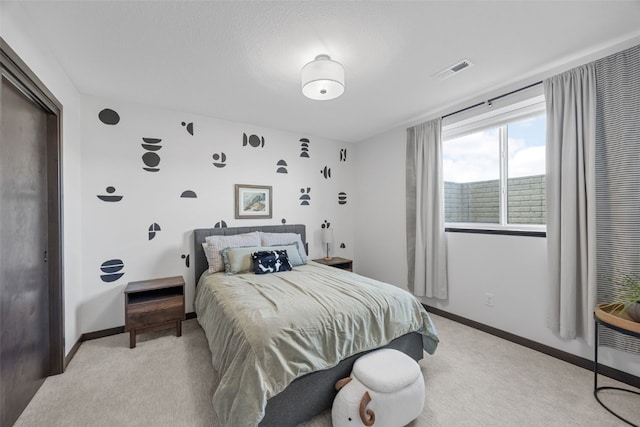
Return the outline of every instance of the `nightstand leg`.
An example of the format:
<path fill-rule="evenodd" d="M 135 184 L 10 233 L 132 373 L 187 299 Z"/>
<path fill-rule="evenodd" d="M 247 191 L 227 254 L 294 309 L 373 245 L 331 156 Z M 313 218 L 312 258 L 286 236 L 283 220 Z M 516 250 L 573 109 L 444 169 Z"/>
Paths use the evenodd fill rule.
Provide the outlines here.
<path fill-rule="evenodd" d="M 135 329 L 132 329 L 130 332 L 130 348 L 135 348 L 136 346 L 136 334 Z"/>
<path fill-rule="evenodd" d="M 182 335 L 182 321 L 180 320 L 179 319 L 176 323 L 176 327 L 177 333 L 176 331 L 176 336 L 179 337 Z"/>

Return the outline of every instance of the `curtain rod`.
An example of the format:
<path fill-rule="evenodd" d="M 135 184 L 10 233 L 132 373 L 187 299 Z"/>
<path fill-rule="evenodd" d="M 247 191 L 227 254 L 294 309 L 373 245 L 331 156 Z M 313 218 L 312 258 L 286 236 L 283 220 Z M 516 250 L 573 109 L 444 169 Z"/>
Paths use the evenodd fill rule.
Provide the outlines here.
<path fill-rule="evenodd" d="M 492 98 L 484 102 L 480 102 L 475 104 L 447 114 L 440 117 L 443 119 L 466 111 L 477 107 L 485 104 L 485 103 L 491 106 L 491 103 L 497 100 L 511 95 L 521 91 L 525 90 L 543 83 L 541 80 L 537 82 L 533 83 L 526 86 Z"/>

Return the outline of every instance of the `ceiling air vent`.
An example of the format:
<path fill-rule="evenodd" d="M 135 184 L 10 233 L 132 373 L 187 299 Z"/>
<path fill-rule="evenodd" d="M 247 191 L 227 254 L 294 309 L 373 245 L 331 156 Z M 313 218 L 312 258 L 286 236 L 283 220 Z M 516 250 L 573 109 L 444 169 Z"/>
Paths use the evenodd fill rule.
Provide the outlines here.
<path fill-rule="evenodd" d="M 432 76 L 442 80 L 444 80 L 474 65 L 468 60 L 464 59 L 456 63 L 437 73 Z"/>

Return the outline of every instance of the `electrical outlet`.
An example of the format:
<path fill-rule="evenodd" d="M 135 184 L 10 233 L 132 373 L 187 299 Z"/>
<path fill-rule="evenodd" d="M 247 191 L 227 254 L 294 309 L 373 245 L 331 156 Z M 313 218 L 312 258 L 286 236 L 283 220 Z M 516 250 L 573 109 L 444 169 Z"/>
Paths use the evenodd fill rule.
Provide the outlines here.
<path fill-rule="evenodd" d="M 495 306 L 494 305 L 494 295 L 490 293 L 485 293 L 485 305 L 491 307 Z"/>

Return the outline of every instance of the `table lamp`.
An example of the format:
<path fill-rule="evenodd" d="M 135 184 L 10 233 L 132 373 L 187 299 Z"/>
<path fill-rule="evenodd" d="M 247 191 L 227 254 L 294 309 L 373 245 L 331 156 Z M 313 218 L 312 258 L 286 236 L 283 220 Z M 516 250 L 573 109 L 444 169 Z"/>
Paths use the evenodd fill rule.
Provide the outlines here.
<path fill-rule="evenodd" d="M 327 250 L 327 256 L 323 259 L 327 260 L 330 260 L 331 258 L 329 255 L 329 244 L 334 242 L 333 241 L 333 229 L 327 228 L 323 228 L 322 231 L 322 244 L 326 244 Z"/>

